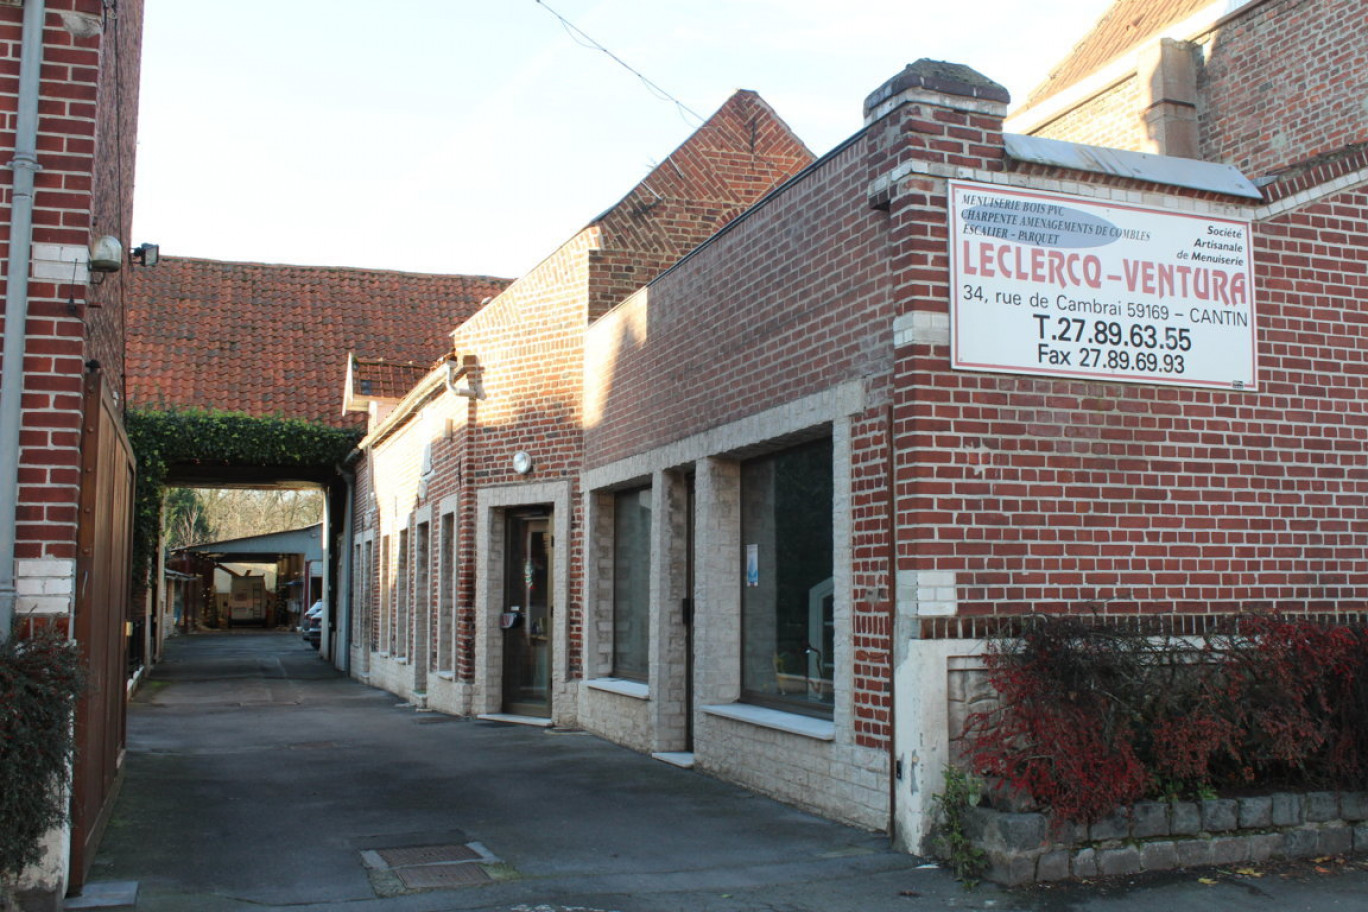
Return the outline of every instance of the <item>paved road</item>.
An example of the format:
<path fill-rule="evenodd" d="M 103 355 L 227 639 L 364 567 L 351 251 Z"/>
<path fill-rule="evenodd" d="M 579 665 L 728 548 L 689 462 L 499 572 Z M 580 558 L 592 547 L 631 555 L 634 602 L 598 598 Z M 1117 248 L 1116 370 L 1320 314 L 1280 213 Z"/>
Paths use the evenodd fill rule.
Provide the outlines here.
<path fill-rule="evenodd" d="M 255 912 L 341 910 L 348 912 L 673 912 L 912 912 L 923 909 L 1151 912 L 1162 905 L 1187 910 L 1368 909 L 1368 872 L 1321 874 L 1309 866 L 1250 875 L 1185 873 L 1158 880 L 1044 890 L 1004 891 L 988 886 L 967 893 L 943 871 L 890 850 L 882 837 L 830 823 L 701 775 L 659 763 L 590 736 L 417 712 L 393 696 L 341 677 L 293 634 L 233 633 L 178 638 L 138 694 L 131 709 L 126 782 L 91 876 L 92 884 L 138 882 L 137 909 L 149 912 Z"/>

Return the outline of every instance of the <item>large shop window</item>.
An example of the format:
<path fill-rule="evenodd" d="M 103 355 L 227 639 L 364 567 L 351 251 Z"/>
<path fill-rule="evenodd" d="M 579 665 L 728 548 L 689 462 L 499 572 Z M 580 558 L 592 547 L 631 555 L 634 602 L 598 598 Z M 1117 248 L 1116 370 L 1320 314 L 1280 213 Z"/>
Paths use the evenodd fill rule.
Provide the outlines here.
<path fill-rule="evenodd" d="M 649 673 L 649 585 L 651 522 L 651 488 L 645 487 L 616 492 L 614 500 L 613 629 L 613 673 L 616 677 L 645 681 Z"/>
<path fill-rule="evenodd" d="M 829 717 L 833 703 L 833 469 L 831 440 L 826 439 L 747 461 L 742 465 L 743 659 L 743 693 L 746 701 Z"/>

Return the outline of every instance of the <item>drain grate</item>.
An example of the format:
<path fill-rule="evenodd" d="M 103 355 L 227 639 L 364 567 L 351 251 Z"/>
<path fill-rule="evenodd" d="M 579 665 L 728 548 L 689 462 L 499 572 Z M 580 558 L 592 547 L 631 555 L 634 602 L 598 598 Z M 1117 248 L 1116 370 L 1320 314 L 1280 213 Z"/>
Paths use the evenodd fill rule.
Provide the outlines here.
<path fill-rule="evenodd" d="M 395 872 L 405 886 L 411 889 L 428 889 L 467 886 L 492 882 L 492 877 L 479 865 L 468 863 L 449 864 L 427 865 L 397 868 Z"/>
<path fill-rule="evenodd" d="M 482 860 L 481 854 L 467 845 L 441 845 L 380 850 L 376 853 L 391 868 L 420 865 L 442 864 Z"/>
<path fill-rule="evenodd" d="M 458 888 L 489 883 L 511 877 L 512 871 L 479 842 L 366 850 L 359 853 L 378 896 L 394 896 L 415 891 Z"/>

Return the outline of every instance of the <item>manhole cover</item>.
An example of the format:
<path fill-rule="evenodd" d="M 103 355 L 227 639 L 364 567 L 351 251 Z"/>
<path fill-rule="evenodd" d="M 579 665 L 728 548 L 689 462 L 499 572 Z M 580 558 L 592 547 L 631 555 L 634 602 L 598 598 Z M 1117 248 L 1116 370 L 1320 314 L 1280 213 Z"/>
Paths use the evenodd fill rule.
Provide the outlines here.
<path fill-rule="evenodd" d="M 392 868 L 419 865 L 426 865 L 479 860 L 483 856 L 466 845 L 438 845 L 380 850 L 376 853 Z"/>
<path fill-rule="evenodd" d="M 397 868 L 395 872 L 407 888 L 414 889 L 456 887 L 492 882 L 492 878 L 478 865 L 470 863 L 462 864 L 439 864 Z"/>
<path fill-rule="evenodd" d="M 360 851 L 361 861 L 368 870 L 368 876 L 377 896 L 390 897 L 413 891 L 451 889 L 509 879 L 515 874 L 480 842 L 401 847 Z"/>

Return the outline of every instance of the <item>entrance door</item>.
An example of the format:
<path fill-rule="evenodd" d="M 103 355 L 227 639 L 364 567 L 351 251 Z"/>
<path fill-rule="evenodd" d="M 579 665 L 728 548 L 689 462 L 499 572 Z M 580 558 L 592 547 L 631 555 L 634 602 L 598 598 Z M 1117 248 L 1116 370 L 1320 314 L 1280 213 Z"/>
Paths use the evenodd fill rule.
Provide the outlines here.
<path fill-rule="evenodd" d="M 549 717 L 551 708 L 552 625 L 554 609 L 554 552 L 550 528 L 550 510 L 509 512 L 507 519 L 507 540 L 505 554 L 505 595 L 502 618 L 503 636 L 503 711 L 512 714 Z"/>

